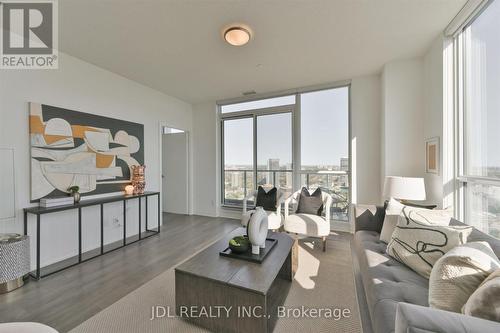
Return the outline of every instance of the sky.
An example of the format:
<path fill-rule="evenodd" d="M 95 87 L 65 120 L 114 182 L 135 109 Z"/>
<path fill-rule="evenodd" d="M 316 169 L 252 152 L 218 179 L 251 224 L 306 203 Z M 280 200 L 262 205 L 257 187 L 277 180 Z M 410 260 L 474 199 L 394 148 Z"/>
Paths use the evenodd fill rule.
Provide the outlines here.
<path fill-rule="evenodd" d="M 466 82 L 468 89 L 467 97 L 469 102 L 468 107 L 467 128 L 469 129 L 468 150 L 469 166 L 473 169 L 477 167 L 500 167 L 500 150 L 498 144 L 500 140 L 500 45 L 500 1 L 493 1 L 486 9 L 470 26 L 471 38 L 471 47 L 468 55 L 470 69 L 469 76 Z"/>
<path fill-rule="evenodd" d="M 340 88 L 301 94 L 301 149 L 302 165 L 340 165 L 340 157 L 348 157 L 348 87 Z M 292 121 L 291 114 L 277 114 L 258 117 L 257 124 L 258 165 L 267 164 L 268 158 L 279 158 L 281 166 L 292 162 Z M 251 165 L 253 157 L 252 139 L 253 127 L 252 118 L 225 121 L 224 130 L 225 165 Z"/>

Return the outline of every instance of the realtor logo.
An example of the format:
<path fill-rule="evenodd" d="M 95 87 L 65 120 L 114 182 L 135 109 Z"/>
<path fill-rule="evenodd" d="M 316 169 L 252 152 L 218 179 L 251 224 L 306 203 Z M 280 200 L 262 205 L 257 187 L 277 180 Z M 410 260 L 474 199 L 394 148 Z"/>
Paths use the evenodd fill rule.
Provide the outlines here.
<path fill-rule="evenodd" d="M 11 0 L 0 2 L 1 32 L 0 36 L 1 40 L 1 59 L 0 68 L 7 69 L 58 69 L 57 30 L 57 0 L 33 0 L 29 1 L 19 0 Z"/>

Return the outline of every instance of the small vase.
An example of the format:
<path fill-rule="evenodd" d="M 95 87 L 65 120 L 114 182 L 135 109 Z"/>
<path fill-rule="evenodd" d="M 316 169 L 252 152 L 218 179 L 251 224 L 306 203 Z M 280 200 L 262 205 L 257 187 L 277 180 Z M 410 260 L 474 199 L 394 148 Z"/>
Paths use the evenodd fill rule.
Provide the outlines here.
<path fill-rule="evenodd" d="M 74 203 L 79 203 L 81 198 L 81 196 L 79 192 L 74 192 L 71 194 L 74 200 Z"/>
<path fill-rule="evenodd" d="M 261 248 L 265 248 L 265 242 L 267 237 L 268 229 L 268 217 L 266 213 L 262 207 L 256 207 L 255 211 L 252 215 L 248 223 L 247 227 L 247 231 L 248 237 L 252 246 L 252 254 L 259 254 Z"/>

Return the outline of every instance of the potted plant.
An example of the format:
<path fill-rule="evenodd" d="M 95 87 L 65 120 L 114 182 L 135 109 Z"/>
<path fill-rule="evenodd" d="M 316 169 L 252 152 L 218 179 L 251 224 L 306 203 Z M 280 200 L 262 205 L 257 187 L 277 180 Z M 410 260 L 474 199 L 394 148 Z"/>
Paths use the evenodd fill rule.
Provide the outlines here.
<path fill-rule="evenodd" d="M 79 202 L 81 197 L 79 191 L 79 186 L 77 186 L 75 185 L 68 188 L 68 190 L 70 194 L 74 199 L 74 202 L 77 203 Z"/>

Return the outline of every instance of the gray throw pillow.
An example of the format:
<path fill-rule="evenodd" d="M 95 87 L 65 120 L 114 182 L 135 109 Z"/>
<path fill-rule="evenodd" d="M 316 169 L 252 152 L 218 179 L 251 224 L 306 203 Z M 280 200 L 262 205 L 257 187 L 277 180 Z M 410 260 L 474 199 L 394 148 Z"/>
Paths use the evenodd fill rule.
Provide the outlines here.
<path fill-rule="evenodd" d="M 435 308 L 460 313 L 462 308 L 471 295 L 488 276 L 500 267 L 500 262 L 487 242 L 471 242 L 454 248 L 448 252 L 437 261 L 432 269 L 429 281 L 429 306 Z"/>
<path fill-rule="evenodd" d="M 457 246 L 466 243 L 468 235 L 472 232 L 472 227 L 468 226 L 446 226 L 432 225 L 415 221 L 410 218 L 403 208 L 403 212 L 399 218 L 398 223 L 394 231 L 386 250 L 387 254 L 404 264 L 425 278 L 429 278 L 434 263 L 448 251 Z"/>
<path fill-rule="evenodd" d="M 462 310 L 464 314 L 490 320 L 500 322 L 500 269 L 498 269 L 490 274 L 481 284 L 478 288 L 470 297 L 464 306 Z"/>
<path fill-rule="evenodd" d="M 296 212 L 298 214 L 308 214 L 322 216 L 323 206 L 322 193 L 320 188 L 317 188 L 311 195 L 307 189 L 307 188 L 303 187 L 300 194 L 299 198 L 298 205 Z"/>

